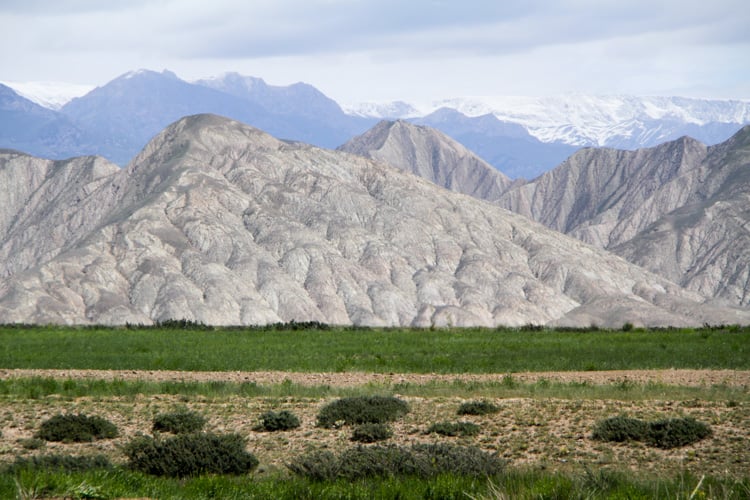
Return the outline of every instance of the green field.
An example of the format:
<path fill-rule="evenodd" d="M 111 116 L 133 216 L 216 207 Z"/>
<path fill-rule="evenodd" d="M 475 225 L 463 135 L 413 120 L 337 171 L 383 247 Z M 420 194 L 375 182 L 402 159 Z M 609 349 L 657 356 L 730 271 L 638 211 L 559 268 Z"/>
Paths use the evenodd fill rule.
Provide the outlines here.
<path fill-rule="evenodd" d="M 248 371 L 271 370 L 313 372 L 362 371 L 384 373 L 504 373 L 528 371 L 550 371 L 687 368 L 694 369 L 750 369 L 750 328 L 723 328 L 616 331 L 598 330 L 449 329 L 369 329 L 365 328 L 295 329 L 285 326 L 274 328 L 129 328 L 32 327 L 0 326 L 0 368 L 181 370 L 192 371 Z"/>
<path fill-rule="evenodd" d="M 531 371 L 568 371 L 678 369 L 750 370 L 750 327 L 633 330 L 471 329 L 392 329 L 286 325 L 261 328 L 218 328 L 178 323 L 169 327 L 49 327 L 0 325 L 0 368 L 233 371 L 346 372 L 469 374 L 502 374 L 486 381 L 451 378 L 421 382 L 369 383 L 350 387 L 320 384 L 203 381 L 109 380 L 38 377 L 0 379 L 0 498 L 157 498 L 161 499 L 246 498 L 291 499 L 448 498 L 462 499 L 539 498 L 711 498 L 750 499 L 748 436 L 750 432 L 750 386 L 727 383 L 686 386 L 616 379 L 598 384 L 541 379 L 525 383 L 518 374 Z M 292 475 L 283 465 L 313 449 L 340 452 L 353 446 L 348 428 L 321 429 L 314 424 L 319 407 L 335 398 L 357 395 L 392 395 L 408 399 L 412 411 L 394 424 L 391 444 L 443 442 L 477 447 L 508 460 L 506 468 L 491 478 L 449 474 L 430 479 L 411 477 L 375 477 L 354 481 L 318 481 Z M 150 421 L 156 414 L 186 407 L 208 417 L 210 431 L 235 431 L 248 440 L 248 448 L 262 463 L 256 472 L 239 476 L 210 475 L 183 479 L 154 477 L 128 469 L 121 449 L 138 434 L 151 432 Z M 673 450 L 658 450 L 639 443 L 597 443 L 589 437 L 595 421 L 622 414 L 648 420 L 678 417 L 691 417 L 710 425 L 714 434 L 698 443 Z M 104 416 L 121 427 L 116 439 L 81 444 L 50 443 L 37 448 L 32 438 L 42 419 L 57 412 Z M 462 401 L 486 398 L 501 407 L 499 414 L 467 418 L 481 429 L 472 437 L 442 437 L 425 433 L 432 423 L 457 421 L 456 409 Z M 82 456 L 104 453 L 114 465 L 110 468 L 75 471 L 10 467 L 14 460 L 55 454 Z M 268 410 L 288 410 L 299 416 L 303 426 L 288 432 L 262 433 L 254 430 L 259 415 Z"/>

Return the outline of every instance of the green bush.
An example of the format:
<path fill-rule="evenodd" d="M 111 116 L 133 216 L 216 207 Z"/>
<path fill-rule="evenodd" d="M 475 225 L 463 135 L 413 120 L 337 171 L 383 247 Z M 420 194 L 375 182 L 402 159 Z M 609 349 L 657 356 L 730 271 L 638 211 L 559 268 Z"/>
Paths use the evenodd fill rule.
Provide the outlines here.
<path fill-rule="evenodd" d="M 649 432 L 646 440 L 649 445 L 665 449 L 685 446 L 701 440 L 711 435 L 712 431 L 708 425 L 697 421 L 692 418 L 672 418 L 655 421 L 649 424 Z"/>
<path fill-rule="evenodd" d="M 118 433 L 117 427 L 109 421 L 103 418 L 95 416 L 90 417 L 82 414 L 58 414 L 43 422 L 35 437 L 48 441 L 65 442 L 88 442 L 97 439 L 107 439 L 116 437 Z"/>
<path fill-rule="evenodd" d="M 39 455 L 26 458 L 22 457 L 17 457 L 14 462 L 8 465 L 6 469 L 10 474 L 15 474 L 22 470 L 49 470 L 62 471 L 70 473 L 77 472 L 83 472 L 95 469 L 108 469 L 114 467 L 106 456 L 102 455 L 84 456 L 62 455 L 55 454 L 53 455 Z"/>
<path fill-rule="evenodd" d="M 246 451 L 244 438 L 236 434 L 218 435 L 205 433 L 181 434 L 163 439 L 156 439 L 144 436 L 135 438 L 125 446 L 125 454 L 129 460 L 128 464 L 131 469 L 156 476 L 183 477 L 212 473 L 219 474 L 242 474 L 253 470 L 259 463 L 255 456 Z"/>
<path fill-rule="evenodd" d="M 427 434 L 436 433 L 440 435 L 453 437 L 458 436 L 476 436 L 480 431 L 480 426 L 470 422 L 441 422 L 430 425 L 426 432 Z"/>
<path fill-rule="evenodd" d="M 167 432 L 175 434 L 181 434 L 198 432 L 202 430 L 207 420 L 201 415 L 195 412 L 187 410 L 178 410 L 180 411 L 171 412 L 157 415 L 154 419 L 152 428 L 154 432 Z"/>
<path fill-rule="evenodd" d="M 407 413 L 409 408 L 406 402 L 391 396 L 361 396 L 355 397 L 343 398 L 332 402 L 322 408 L 317 417 L 317 425 L 321 427 L 330 428 L 340 424 L 347 425 L 369 423 L 383 423 L 393 421 Z"/>
<path fill-rule="evenodd" d="M 46 446 L 46 441 L 39 438 L 33 437 L 31 438 L 26 438 L 18 439 L 17 442 L 21 447 L 27 450 L 35 450 L 43 448 Z"/>
<path fill-rule="evenodd" d="M 458 415 L 485 415 L 499 412 L 499 408 L 495 405 L 487 401 L 469 401 L 461 404 L 458 410 Z"/>
<path fill-rule="evenodd" d="M 313 481 L 334 481 L 340 476 L 340 460 L 331 451 L 316 451 L 295 458 L 294 460 L 286 465 L 291 472 L 297 475 Z"/>
<path fill-rule="evenodd" d="M 354 428 L 351 439 L 353 441 L 364 443 L 372 443 L 389 439 L 394 435 L 391 429 L 387 424 L 381 423 L 366 423 L 358 425 Z"/>
<path fill-rule="evenodd" d="M 300 419 L 293 413 L 287 410 L 283 410 L 279 412 L 267 411 L 260 416 L 260 423 L 255 430 L 271 432 L 290 430 L 300 427 Z"/>
<path fill-rule="evenodd" d="M 614 442 L 621 442 L 630 440 L 646 442 L 648 445 L 666 449 L 688 445 L 698 441 L 710 435 L 711 431 L 710 427 L 706 424 L 699 422 L 692 418 L 674 418 L 664 419 L 652 422 L 647 422 L 623 416 L 609 418 L 596 423 L 592 436 L 593 439 Z"/>
<path fill-rule="evenodd" d="M 429 444 L 427 445 L 415 445 L 410 448 L 394 446 L 358 446 L 344 451 L 337 457 L 329 452 L 316 452 L 296 459 L 287 466 L 293 473 L 311 480 L 356 480 L 375 477 L 391 477 L 410 476 L 422 478 L 430 478 L 447 473 L 464 476 L 484 477 L 497 475 L 503 470 L 504 462 L 497 457 L 474 447 L 464 447 L 445 444 Z"/>
<path fill-rule="evenodd" d="M 621 442 L 633 440 L 636 441 L 641 441 L 645 439 L 649 431 L 649 427 L 648 423 L 641 420 L 620 415 L 621 416 L 612 417 L 602 420 L 596 423 L 591 437 L 596 440 L 612 442 Z"/>

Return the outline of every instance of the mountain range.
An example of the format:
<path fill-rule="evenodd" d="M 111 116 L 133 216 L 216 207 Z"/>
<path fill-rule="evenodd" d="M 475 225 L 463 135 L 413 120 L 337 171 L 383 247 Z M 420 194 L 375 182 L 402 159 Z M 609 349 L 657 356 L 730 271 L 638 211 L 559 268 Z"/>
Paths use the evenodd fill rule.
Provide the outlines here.
<path fill-rule="evenodd" d="M 710 147 L 686 136 L 654 147 L 630 151 L 607 148 L 583 148 L 554 169 L 529 182 L 516 181 L 510 185 L 501 178 L 494 181 L 487 180 L 486 164 L 468 152 L 464 152 L 460 162 L 450 156 L 456 148 L 439 131 L 401 121 L 383 123 L 346 144 L 346 149 L 426 178 L 447 188 L 486 200 L 600 248 L 609 250 L 684 287 L 696 291 L 708 299 L 718 299 L 744 308 L 750 301 L 750 133 L 750 126 L 745 127 L 724 143 Z M 448 177 L 459 165 L 462 169 L 459 183 Z M 494 185 L 500 188 L 488 192 L 485 187 Z M 422 151 L 422 157 L 409 152 L 416 149 Z"/>
<path fill-rule="evenodd" d="M 3 266 L 0 281 L 0 321 L 46 323 L 146 323 L 168 319 L 189 319 L 212 324 L 257 324 L 291 320 L 370 325 L 504 325 L 541 324 L 622 326 L 624 322 L 662 326 L 711 323 L 748 323 L 750 311 L 713 302 L 606 251 L 563 234 L 494 204 L 444 189 L 413 174 L 353 154 L 275 138 L 257 129 L 227 118 L 203 114 L 182 118 L 158 133 L 124 169 L 96 156 L 54 162 L 13 151 L 0 152 L 0 177 L 11 195 L 0 198 L 0 244 Z M 447 147 L 451 154 L 444 157 L 487 171 L 489 166 L 464 157 L 469 153 L 441 135 L 429 140 L 430 129 L 416 128 L 433 155 Z M 396 137 L 408 136 L 401 123 L 380 133 Z M 413 157 L 421 162 L 428 158 L 421 152 Z"/>
<path fill-rule="evenodd" d="M 55 160 L 93 153 L 125 166 L 151 138 L 170 123 L 188 114 L 215 113 L 256 126 L 278 137 L 333 148 L 364 132 L 383 118 L 402 118 L 443 131 L 511 178 L 532 179 L 560 164 L 582 146 L 602 146 L 633 149 L 652 146 L 687 134 L 709 145 L 725 141 L 744 124 L 750 123 L 750 103 L 746 101 L 707 100 L 672 97 L 612 97 L 570 96 L 542 98 L 517 97 L 445 100 L 425 106 L 416 106 L 403 102 L 350 106 L 344 109 L 312 86 L 301 83 L 285 86 L 272 86 L 258 78 L 229 73 L 216 78 L 187 82 L 168 71 L 158 72 L 140 70 L 125 74 L 63 105 L 47 88 L 35 99 L 57 109 L 45 108 L 7 87 L 0 87 L 0 148 L 11 148 Z M 34 86 L 16 85 L 25 96 L 33 97 Z"/>

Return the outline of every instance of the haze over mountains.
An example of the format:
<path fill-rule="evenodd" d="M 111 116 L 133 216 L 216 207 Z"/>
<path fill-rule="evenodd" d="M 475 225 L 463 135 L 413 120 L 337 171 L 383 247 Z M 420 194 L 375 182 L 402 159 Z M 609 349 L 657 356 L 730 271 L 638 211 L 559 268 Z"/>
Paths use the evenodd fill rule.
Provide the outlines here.
<path fill-rule="evenodd" d="M 581 146 L 595 145 L 634 149 L 653 145 L 687 134 L 707 144 L 714 144 L 725 140 L 750 120 L 749 103 L 744 101 L 718 101 L 678 98 L 605 97 L 571 96 L 556 98 L 506 98 L 452 99 L 422 107 L 421 111 L 406 102 L 348 107 L 346 112 L 336 103 L 311 86 L 301 83 L 283 87 L 268 85 L 261 79 L 231 73 L 215 78 L 188 83 L 169 71 L 157 72 L 140 70 L 125 74 L 55 110 L 46 109 L 4 87 L 0 105 L 0 147 L 12 148 L 56 160 L 84 154 L 98 154 L 124 166 L 157 133 L 170 123 L 185 115 L 208 112 L 230 117 L 258 127 L 278 137 L 334 148 L 367 130 L 383 117 L 404 118 L 439 129 L 458 141 L 509 177 L 530 179 L 558 165 Z M 45 89 L 38 100 L 57 108 L 60 102 Z M 33 87 L 20 87 L 28 97 L 33 94 Z"/>
<path fill-rule="evenodd" d="M 625 322 L 670 325 L 749 321 L 749 311 L 707 303 L 703 298 L 622 259 L 481 200 L 448 191 L 418 177 L 354 155 L 276 139 L 252 127 L 213 114 L 184 117 L 156 136 L 125 170 L 96 157 L 54 163 L 15 152 L 0 153 L 0 171 L 4 184 L 18 188 L 0 204 L 1 246 L 6 256 L 19 255 L 11 261 L 5 260 L 0 281 L 0 317 L 5 322 L 142 323 L 171 318 L 193 319 L 213 324 L 316 320 L 342 324 L 429 325 L 480 325 L 542 323 L 621 326 Z"/>

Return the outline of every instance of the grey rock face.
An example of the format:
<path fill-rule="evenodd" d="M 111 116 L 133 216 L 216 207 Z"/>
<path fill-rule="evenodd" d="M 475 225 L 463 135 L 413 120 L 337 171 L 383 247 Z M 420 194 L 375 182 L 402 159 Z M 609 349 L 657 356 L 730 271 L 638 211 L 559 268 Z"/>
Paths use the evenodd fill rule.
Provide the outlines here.
<path fill-rule="evenodd" d="M 58 225 L 69 225 L 62 245 L 49 244 L 49 255 L 13 268 L 0 282 L 0 321 L 52 323 L 144 323 L 171 318 L 185 318 L 213 324 L 255 324 L 289 320 L 376 325 L 482 325 L 544 323 L 621 326 L 626 320 L 638 324 L 678 325 L 726 322 L 748 323 L 750 312 L 700 303 L 701 297 L 608 253 L 548 229 L 521 216 L 467 196 L 446 191 L 416 177 L 354 155 L 279 141 L 256 129 L 211 114 L 184 118 L 161 132 L 123 171 L 92 176 L 91 207 L 100 207 L 84 226 L 60 216 Z M 28 202 L 3 203 L 2 223 L 21 229 L 21 222 L 12 222 Z M 39 187 L 42 179 L 28 180 Z"/>
<path fill-rule="evenodd" d="M 515 187 L 504 194 L 498 204 L 598 247 L 609 249 L 629 260 L 707 297 L 724 299 L 735 305 L 748 305 L 750 241 L 746 227 L 750 222 L 750 127 L 746 127 L 727 142 L 710 148 L 688 137 L 653 148 L 631 151 L 588 149 L 578 152 L 556 169 L 525 185 Z"/>
<path fill-rule="evenodd" d="M 415 125 L 401 120 L 393 122 L 383 121 L 365 133 L 354 138 L 338 149 L 383 162 L 404 171 L 413 173 L 438 185 L 454 191 L 470 195 L 481 199 L 493 201 L 499 199 L 511 184 L 511 180 L 457 142 L 439 131 L 430 127 Z"/>

